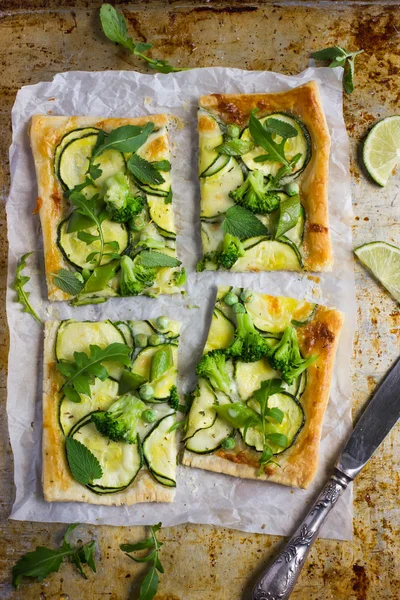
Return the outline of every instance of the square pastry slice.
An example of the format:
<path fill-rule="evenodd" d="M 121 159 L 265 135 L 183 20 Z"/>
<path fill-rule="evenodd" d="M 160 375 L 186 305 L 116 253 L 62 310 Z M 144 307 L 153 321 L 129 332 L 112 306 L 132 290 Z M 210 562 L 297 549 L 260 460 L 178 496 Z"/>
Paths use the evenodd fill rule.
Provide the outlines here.
<path fill-rule="evenodd" d="M 266 480 L 307 489 L 317 471 L 321 429 L 328 400 L 334 361 L 343 319 L 342 313 L 334 309 L 285 297 L 276 297 L 244 290 L 220 287 L 203 356 L 197 367 L 198 387 L 194 393 L 186 430 L 183 464 L 242 478 Z"/>
<path fill-rule="evenodd" d="M 138 118 L 112 118 L 47 116 L 37 115 L 31 121 L 30 136 L 38 183 L 38 197 L 37 206 L 43 231 L 45 263 L 49 299 L 54 301 L 74 298 L 73 304 L 97 303 L 113 296 L 170 294 L 180 292 L 186 276 L 176 256 L 176 234 L 172 201 L 170 151 L 168 132 L 170 117 L 166 115 L 155 115 Z"/>
<path fill-rule="evenodd" d="M 177 363 L 180 323 L 162 317 L 148 321 L 90 322 L 66 321 L 45 323 L 43 412 L 43 482 L 44 496 L 47 501 L 73 501 L 107 505 L 129 505 L 141 502 L 172 502 L 176 483 L 176 412 L 179 402 L 176 385 Z"/>
<path fill-rule="evenodd" d="M 201 199 L 200 215 L 204 259 L 199 263 L 198 270 L 223 268 L 235 271 L 305 270 L 310 271 L 329 271 L 332 266 L 331 242 L 328 225 L 328 170 L 330 138 L 317 83 L 311 82 L 286 92 L 233 95 L 214 94 L 200 97 L 198 115 L 199 141 L 200 145 L 199 168 Z"/>

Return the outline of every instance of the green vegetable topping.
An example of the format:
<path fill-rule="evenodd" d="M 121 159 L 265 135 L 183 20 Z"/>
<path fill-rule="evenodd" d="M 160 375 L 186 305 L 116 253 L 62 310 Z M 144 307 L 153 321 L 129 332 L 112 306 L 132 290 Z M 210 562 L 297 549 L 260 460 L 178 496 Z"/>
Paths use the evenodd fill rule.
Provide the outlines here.
<path fill-rule="evenodd" d="M 127 164 L 129 170 L 136 180 L 143 184 L 154 185 L 158 185 L 165 182 L 165 179 L 154 165 L 141 157 L 137 154 L 132 154 Z"/>
<path fill-rule="evenodd" d="M 232 437 L 228 437 L 221 442 L 221 447 L 225 450 L 230 450 L 234 448 L 236 444 L 235 439 Z"/>
<path fill-rule="evenodd" d="M 104 200 L 106 204 L 106 208 L 110 216 L 111 220 L 124 223 L 130 220 L 143 210 L 144 198 L 139 195 L 134 196 L 130 189 L 128 177 L 122 173 L 118 173 L 105 181 L 105 187 L 106 191 L 104 196 Z"/>
<path fill-rule="evenodd" d="M 157 419 L 157 413 L 155 410 L 151 409 L 147 409 L 142 412 L 141 417 L 146 423 L 152 423 L 156 421 Z"/>
<path fill-rule="evenodd" d="M 294 196 L 298 195 L 300 190 L 299 185 L 295 182 L 291 182 L 287 184 L 286 184 L 284 189 L 286 194 L 289 196 Z"/>
<path fill-rule="evenodd" d="M 238 302 L 237 304 L 233 305 L 233 312 L 236 314 L 245 313 L 246 311 L 244 307 L 241 303 Z"/>
<path fill-rule="evenodd" d="M 280 203 L 279 210 L 279 218 L 275 236 L 277 238 L 284 234 L 295 226 L 301 214 L 301 208 L 300 199 L 298 195 L 287 198 Z"/>
<path fill-rule="evenodd" d="M 60 268 L 57 274 L 53 274 L 53 283 L 60 289 L 66 293 L 70 295 L 76 295 L 80 293 L 84 287 L 85 277 L 88 273 L 82 274 L 78 272 L 74 272 L 64 268 Z M 92 272 L 86 269 L 84 269 L 90 274 Z"/>
<path fill-rule="evenodd" d="M 99 433 L 115 442 L 122 441 L 132 444 L 137 442 L 137 423 L 143 411 L 144 407 L 143 402 L 136 397 L 128 393 L 122 396 L 113 402 L 107 411 L 100 411 L 93 413 L 91 419 Z"/>
<path fill-rule="evenodd" d="M 172 350 L 170 345 L 161 348 L 155 353 L 153 357 L 151 362 L 150 373 L 150 381 L 154 381 L 160 378 L 173 364 L 173 357 Z"/>
<path fill-rule="evenodd" d="M 214 389 L 220 390 L 229 395 L 230 391 L 230 377 L 227 370 L 225 353 L 220 350 L 214 350 L 204 355 L 196 367 L 196 371 L 199 377 L 207 378 Z"/>
<path fill-rule="evenodd" d="M 66 453 L 69 467 L 72 475 L 75 480 L 82 485 L 86 485 L 102 477 L 103 472 L 100 463 L 94 454 L 83 444 L 72 437 L 67 437 L 65 443 Z"/>
<path fill-rule="evenodd" d="M 240 257 L 244 256 L 245 252 L 242 244 L 239 238 L 233 235 L 226 233 L 216 255 L 216 260 L 219 265 L 226 269 L 230 269 L 234 264 Z"/>
<path fill-rule="evenodd" d="M 244 289 L 241 293 L 240 296 L 240 298 L 244 303 L 249 302 L 252 300 L 253 296 L 253 294 L 251 290 Z"/>
<path fill-rule="evenodd" d="M 168 328 L 169 324 L 169 318 L 166 316 L 159 316 L 156 320 L 156 325 L 157 329 L 164 330 Z"/>
<path fill-rule="evenodd" d="M 133 231 L 140 231 L 145 227 L 146 223 L 145 219 L 144 219 L 143 215 L 138 215 L 136 216 L 130 220 L 129 225 L 130 229 Z"/>
<path fill-rule="evenodd" d="M 336 45 L 335 46 L 311 53 L 311 57 L 317 60 L 324 61 L 330 61 L 329 67 L 335 67 L 340 66 L 344 68 L 343 86 L 346 93 L 351 94 L 354 89 L 354 61 L 356 56 L 364 52 L 364 50 L 349 53 L 344 49 Z"/>
<path fill-rule="evenodd" d="M 149 287 L 153 285 L 156 273 L 154 268 L 147 267 L 142 265 L 138 256 L 134 261 L 126 255 L 123 255 L 120 262 L 121 268 L 121 275 L 120 290 L 122 296 L 135 296 L 139 294 Z"/>
<path fill-rule="evenodd" d="M 240 312 L 236 312 L 237 324 L 238 324 L 234 340 L 226 351 L 227 356 L 237 358 L 244 362 L 254 362 L 262 359 L 269 352 L 270 348 L 267 339 L 262 336 L 255 328 L 252 320 L 250 316 L 245 310 L 243 305 L 235 305 L 243 307 Z"/>
<path fill-rule="evenodd" d="M 118 393 L 121 395 L 137 390 L 140 386 L 146 382 L 146 379 L 142 375 L 133 372 L 129 369 L 124 368 L 119 381 Z"/>
<path fill-rule="evenodd" d="M 158 346 L 164 343 L 165 340 L 163 336 L 159 334 L 151 334 L 148 338 L 148 344 L 151 346 Z"/>
<path fill-rule="evenodd" d="M 231 138 L 239 138 L 240 134 L 240 128 L 238 125 L 234 124 L 228 124 L 227 127 L 227 136 Z"/>
<path fill-rule="evenodd" d="M 152 386 L 148 384 L 146 384 L 140 387 L 139 393 L 142 400 L 148 401 L 154 398 L 154 390 Z"/>
<path fill-rule="evenodd" d="M 250 140 L 232 139 L 227 139 L 223 140 L 225 141 L 214 149 L 220 154 L 231 156 L 240 156 L 246 154 L 254 148 L 254 144 Z"/>
<path fill-rule="evenodd" d="M 243 184 L 229 194 L 236 204 L 240 205 L 249 210 L 253 213 L 266 214 L 270 213 L 277 209 L 279 205 L 279 197 L 276 192 L 270 191 L 270 187 L 269 182 L 265 183 L 265 179 L 262 171 L 257 170 L 250 171 L 246 179 Z"/>
<path fill-rule="evenodd" d="M 287 327 L 284 331 L 281 340 L 274 346 L 270 348 L 267 354 L 268 360 L 273 369 L 281 371 L 283 380 L 290 385 L 305 370 L 318 359 L 318 355 L 311 355 L 305 359 L 301 356 L 297 335 L 295 328 L 291 327 Z"/>
<path fill-rule="evenodd" d="M 235 293 L 230 291 L 225 295 L 224 300 L 225 304 L 229 305 L 227 306 L 232 306 L 238 302 L 238 297 Z"/>
<path fill-rule="evenodd" d="M 175 385 L 171 387 L 170 391 L 170 395 L 169 402 L 170 406 L 176 410 L 179 410 L 182 405 L 180 405 L 180 399 L 178 393 L 177 388 Z"/>
<path fill-rule="evenodd" d="M 135 335 L 134 340 L 135 347 L 144 348 L 148 345 L 148 337 L 146 334 L 142 333 Z"/>
<path fill-rule="evenodd" d="M 224 233 L 228 233 L 235 236 L 241 240 L 250 238 L 251 237 L 268 235 L 268 230 L 264 224 L 249 210 L 241 206 L 237 205 L 229 208 L 225 214 L 225 218 L 222 223 L 222 229 Z"/>
<path fill-rule="evenodd" d="M 30 303 L 29 298 L 30 293 L 24 290 L 24 285 L 30 281 L 30 277 L 21 275 L 22 270 L 26 267 L 26 260 L 34 252 L 30 252 L 23 255 L 20 260 L 17 266 L 15 279 L 14 282 L 14 289 L 17 293 L 17 299 L 23 307 L 23 311 L 28 313 L 32 315 L 39 323 L 43 323 L 37 314 L 32 307 Z"/>

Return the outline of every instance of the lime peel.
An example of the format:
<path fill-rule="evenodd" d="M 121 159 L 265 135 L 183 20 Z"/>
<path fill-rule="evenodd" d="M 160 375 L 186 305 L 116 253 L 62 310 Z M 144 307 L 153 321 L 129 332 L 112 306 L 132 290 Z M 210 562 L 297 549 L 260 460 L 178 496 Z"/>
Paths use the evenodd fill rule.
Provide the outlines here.
<path fill-rule="evenodd" d="M 374 241 L 358 247 L 354 251 L 361 263 L 369 269 L 375 277 L 390 293 L 394 297 L 396 301 L 400 303 L 400 248 L 382 241 Z"/>
<path fill-rule="evenodd" d="M 395 168 L 400 161 L 400 115 L 394 115 L 381 120 L 376 123 L 369 132 L 365 140 L 363 148 L 363 159 L 364 165 L 369 174 L 378 185 L 384 187 Z"/>

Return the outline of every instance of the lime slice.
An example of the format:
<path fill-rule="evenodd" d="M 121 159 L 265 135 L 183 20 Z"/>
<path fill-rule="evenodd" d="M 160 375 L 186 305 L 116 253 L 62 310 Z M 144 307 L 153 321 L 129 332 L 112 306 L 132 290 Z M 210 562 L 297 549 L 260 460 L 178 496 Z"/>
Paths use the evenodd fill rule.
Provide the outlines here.
<path fill-rule="evenodd" d="M 385 242 L 377 241 L 362 245 L 354 250 L 355 253 L 360 260 L 373 274 L 378 280 L 392 295 L 400 303 L 400 248 Z"/>
<path fill-rule="evenodd" d="M 395 167 L 400 161 L 400 115 L 385 118 L 374 125 L 368 134 L 363 146 L 363 162 L 368 172 L 375 182 L 381 186 L 385 186 Z"/>

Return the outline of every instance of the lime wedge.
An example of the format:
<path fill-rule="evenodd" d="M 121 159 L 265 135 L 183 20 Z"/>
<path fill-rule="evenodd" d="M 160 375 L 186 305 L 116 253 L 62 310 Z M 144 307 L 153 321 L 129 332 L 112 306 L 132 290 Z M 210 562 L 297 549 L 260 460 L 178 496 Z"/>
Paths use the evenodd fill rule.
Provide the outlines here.
<path fill-rule="evenodd" d="M 372 273 L 376 278 L 392 295 L 400 303 L 400 248 L 382 241 L 377 241 L 362 245 L 354 250 L 355 253 L 359 259 Z"/>
<path fill-rule="evenodd" d="M 381 186 L 385 186 L 395 167 L 400 161 L 400 115 L 385 118 L 374 125 L 368 134 L 364 143 L 363 150 L 363 160 L 365 167 L 373 180 Z"/>

